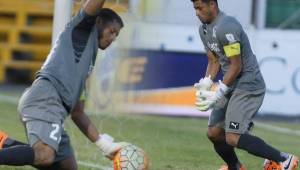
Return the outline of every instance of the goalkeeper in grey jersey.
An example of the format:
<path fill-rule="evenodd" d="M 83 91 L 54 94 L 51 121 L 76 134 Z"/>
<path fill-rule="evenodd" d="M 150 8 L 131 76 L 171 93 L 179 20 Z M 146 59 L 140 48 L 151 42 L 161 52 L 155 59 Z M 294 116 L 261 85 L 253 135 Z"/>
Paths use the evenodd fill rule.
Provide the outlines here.
<path fill-rule="evenodd" d="M 252 124 L 252 119 L 262 104 L 265 92 L 265 84 L 258 65 L 256 58 L 251 49 L 248 38 L 241 25 L 235 18 L 228 16 L 219 10 L 217 0 L 190 0 L 192 1 L 198 17 L 203 24 L 199 30 L 200 36 L 207 52 L 208 59 L 208 63 L 205 77 L 195 84 L 197 90 L 196 97 L 196 106 L 201 111 L 206 111 L 209 109 L 213 109 L 209 119 L 207 136 L 213 144 L 215 150 L 227 165 L 221 167 L 220 170 L 244 170 L 245 168 L 240 162 L 235 154 L 234 147 L 244 150 L 256 156 L 266 158 L 265 169 L 271 165 L 278 169 L 291 170 L 296 168 L 298 160 L 296 156 L 287 153 L 281 152 L 267 144 L 263 140 L 248 133 L 249 128 Z M 212 92 L 211 87 L 216 76 L 220 69 L 224 75 L 222 80 L 220 80 L 216 91 Z"/>
<path fill-rule="evenodd" d="M 0 165 L 12 165 L 16 166 L 31 165 L 39 169 L 53 169 L 76 170 L 77 166 L 74 154 L 67 134 L 63 127 L 63 123 L 67 116 L 70 114 L 73 121 L 89 140 L 97 145 L 100 149 L 107 157 L 112 158 L 117 151 L 127 143 L 115 143 L 112 137 L 106 134 L 100 134 L 88 117 L 84 112 L 84 103 L 80 100 L 80 96 L 83 90 L 85 82 L 95 62 L 98 48 L 104 50 L 115 40 L 123 26 L 123 22 L 119 15 L 109 9 L 102 8 L 105 0 L 87 0 L 79 12 L 65 27 L 48 56 L 46 61 L 40 71 L 38 72 L 37 77 L 33 84 L 25 91 L 20 100 L 18 109 L 23 123 L 26 129 L 28 140 L 28 145 L 10 138 L 4 133 L 0 131 Z"/>

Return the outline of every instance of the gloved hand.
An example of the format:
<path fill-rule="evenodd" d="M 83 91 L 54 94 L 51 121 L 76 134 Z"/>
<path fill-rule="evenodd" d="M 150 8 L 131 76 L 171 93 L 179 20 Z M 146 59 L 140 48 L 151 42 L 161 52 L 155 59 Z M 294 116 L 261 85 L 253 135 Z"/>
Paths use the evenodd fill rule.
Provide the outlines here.
<path fill-rule="evenodd" d="M 207 77 L 201 78 L 198 83 L 195 83 L 194 86 L 198 92 L 199 89 L 200 90 L 209 90 L 213 84 L 213 80 L 212 82 L 211 77 L 210 75 Z"/>
<path fill-rule="evenodd" d="M 99 137 L 97 141 L 95 143 L 100 149 L 103 153 L 104 155 L 110 159 L 113 159 L 114 156 L 121 148 L 126 146 L 130 144 L 125 142 L 120 142 L 118 143 L 114 142 L 114 138 L 107 134 L 102 134 L 104 135 L 99 135 Z"/>
<path fill-rule="evenodd" d="M 202 111 L 206 111 L 212 108 L 213 108 L 217 101 L 221 99 L 228 91 L 228 87 L 223 82 L 219 80 L 219 84 L 216 92 L 207 90 L 201 90 L 196 92 L 196 100 L 195 104 L 198 110 Z"/>

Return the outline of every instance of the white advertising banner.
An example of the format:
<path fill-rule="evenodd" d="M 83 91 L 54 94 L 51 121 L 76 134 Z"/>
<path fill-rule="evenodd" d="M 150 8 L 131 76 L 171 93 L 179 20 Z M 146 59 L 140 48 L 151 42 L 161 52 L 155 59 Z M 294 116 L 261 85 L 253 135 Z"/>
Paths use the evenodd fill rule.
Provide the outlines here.
<path fill-rule="evenodd" d="M 253 45 L 255 45 L 253 49 L 257 56 L 260 66 L 262 72 L 267 86 L 267 91 L 264 102 L 261 108 L 262 113 L 282 114 L 291 115 L 300 115 L 300 56 L 299 52 L 300 44 L 300 32 L 296 31 L 264 30 L 266 31 L 257 31 L 255 34 L 254 41 Z"/>

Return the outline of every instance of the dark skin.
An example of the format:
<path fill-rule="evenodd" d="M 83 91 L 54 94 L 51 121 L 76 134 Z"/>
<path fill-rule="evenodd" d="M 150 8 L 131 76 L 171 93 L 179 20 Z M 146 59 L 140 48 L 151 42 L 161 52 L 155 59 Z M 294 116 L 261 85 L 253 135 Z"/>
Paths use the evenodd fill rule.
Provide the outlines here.
<path fill-rule="evenodd" d="M 101 34 L 98 41 L 99 42 L 98 47 L 103 50 L 107 48 L 113 41 L 115 41 L 122 27 L 121 26 L 118 22 L 114 21 L 111 22 L 107 23 L 106 23 L 104 28 L 105 29 L 101 30 Z M 98 26 L 100 30 L 101 28 L 99 27 L 103 27 L 103 23 L 102 23 L 101 19 L 97 18 L 96 22 L 97 28 Z"/>
<path fill-rule="evenodd" d="M 217 17 L 219 13 L 219 9 L 217 3 L 213 1 L 211 1 L 207 3 L 201 1 L 201 0 L 197 0 L 192 3 L 196 12 L 196 14 L 200 21 L 204 24 L 208 24 L 214 21 Z M 213 142 L 215 142 L 225 140 L 230 145 L 234 147 L 236 147 L 238 143 L 240 136 L 240 134 L 232 133 L 225 133 L 224 129 L 216 127 L 208 127 L 207 137 Z M 232 84 L 240 73 L 242 69 L 242 62 L 241 55 L 235 55 L 237 56 L 232 56 L 228 58 L 229 62 L 229 69 L 224 75 L 222 82 L 226 85 L 228 86 Z M 208 61 L 208 63 L 206 72 L 206 76 L 212 75 L 211 76 L 212 80 L 216 79 L 217 74 L 220 70 L 220 65 L 217 58 L 215 53 L 211 51 L 207 51 Z"/>
<path fill-rule="evenodd" d="M 116 38 L 118 36 L 121 29 L 122 28 L 120 24 L 116 22 L 112 22 L 106 24 L 104 29 L 101 31 L 102 35 L 100 36 L 99 37 L 99 43 L 98 47 L 103 50 L 107 48 Z M 87 1 L 83 1 L 84 3 L 83 8 L 86 13 L 91 16 L 95 16 L 103 6 L 104 4 L 104 0 L 91 0 Z M 96 20 L 96 24 L 99 30 L 100 28 L 100 31 L 102 26 L 103 28 L 103 24 L 100 18 L 98 17 Z"/>
<path fill-rule="evenodd" d="M 34 167 L 47 167 L 39 169 L 55 170 L 59 169 L 66 170 L 77 170 L 77 165 L 74 154 L 66 159 L 59 162 L 53 163 L 55 157 L 55 153 L 54 149 L 40 141 L 38 141 L 33 147 L 35 154 Z M 95 126 L 91 121 L 84 111 L 84 101 L 78 101 L 78 102 L 70 114 L 73 121 L 81 131 L 91 142 L 96 142 L 99 138 L 99 133 Z M 117 37 L 122 27 L 119 23 L 113 21 L 104 25 L 98 17 L 96 20 L 96 24 L 99 28 L 102 27 L 102 31 L 98 41 L 99 42 L 98 47 L 103 50 L 107 48 Z M 84 2 L 83 9 L 88 15 L 95 16 L 99 11 L 103 7 L 105 0 L 86 0 L 88 1 L 81 1 Z"/>
<path fill-rule="evenodd" d="M 95 142 L 98 138 L 99 134 L 97 129 L 86 114 L 85 115 L 84 108 L 84 101 L 78 101 L 78 102 L 71 113 L 71 118 L 72 120 L 86 137 L 92 142 Z"/>

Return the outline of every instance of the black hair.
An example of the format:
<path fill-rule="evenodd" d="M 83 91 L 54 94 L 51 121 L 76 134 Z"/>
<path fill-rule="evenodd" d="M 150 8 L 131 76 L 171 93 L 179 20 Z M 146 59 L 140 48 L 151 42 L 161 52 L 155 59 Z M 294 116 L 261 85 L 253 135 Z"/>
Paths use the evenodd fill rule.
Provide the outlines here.
<path fill-rule="evenodd" d="M 218 0 L 199 0 L 202 1 L 204 3 L 208 4 L 209 2 L 214 1 L 218 6 Z M 198 1 L 196 0 L 190 0 L 193 2 Z"/>
<path fill-rule="evenodd" d="M 101 20 L 103 25 L 107 25 L 105 24 L 116 21 L 122 28 L 124 25 L 123 21 L 119 15 L 114 11 L 112 9 L 106 8 L 102 8 L 97 15 Z"/>

